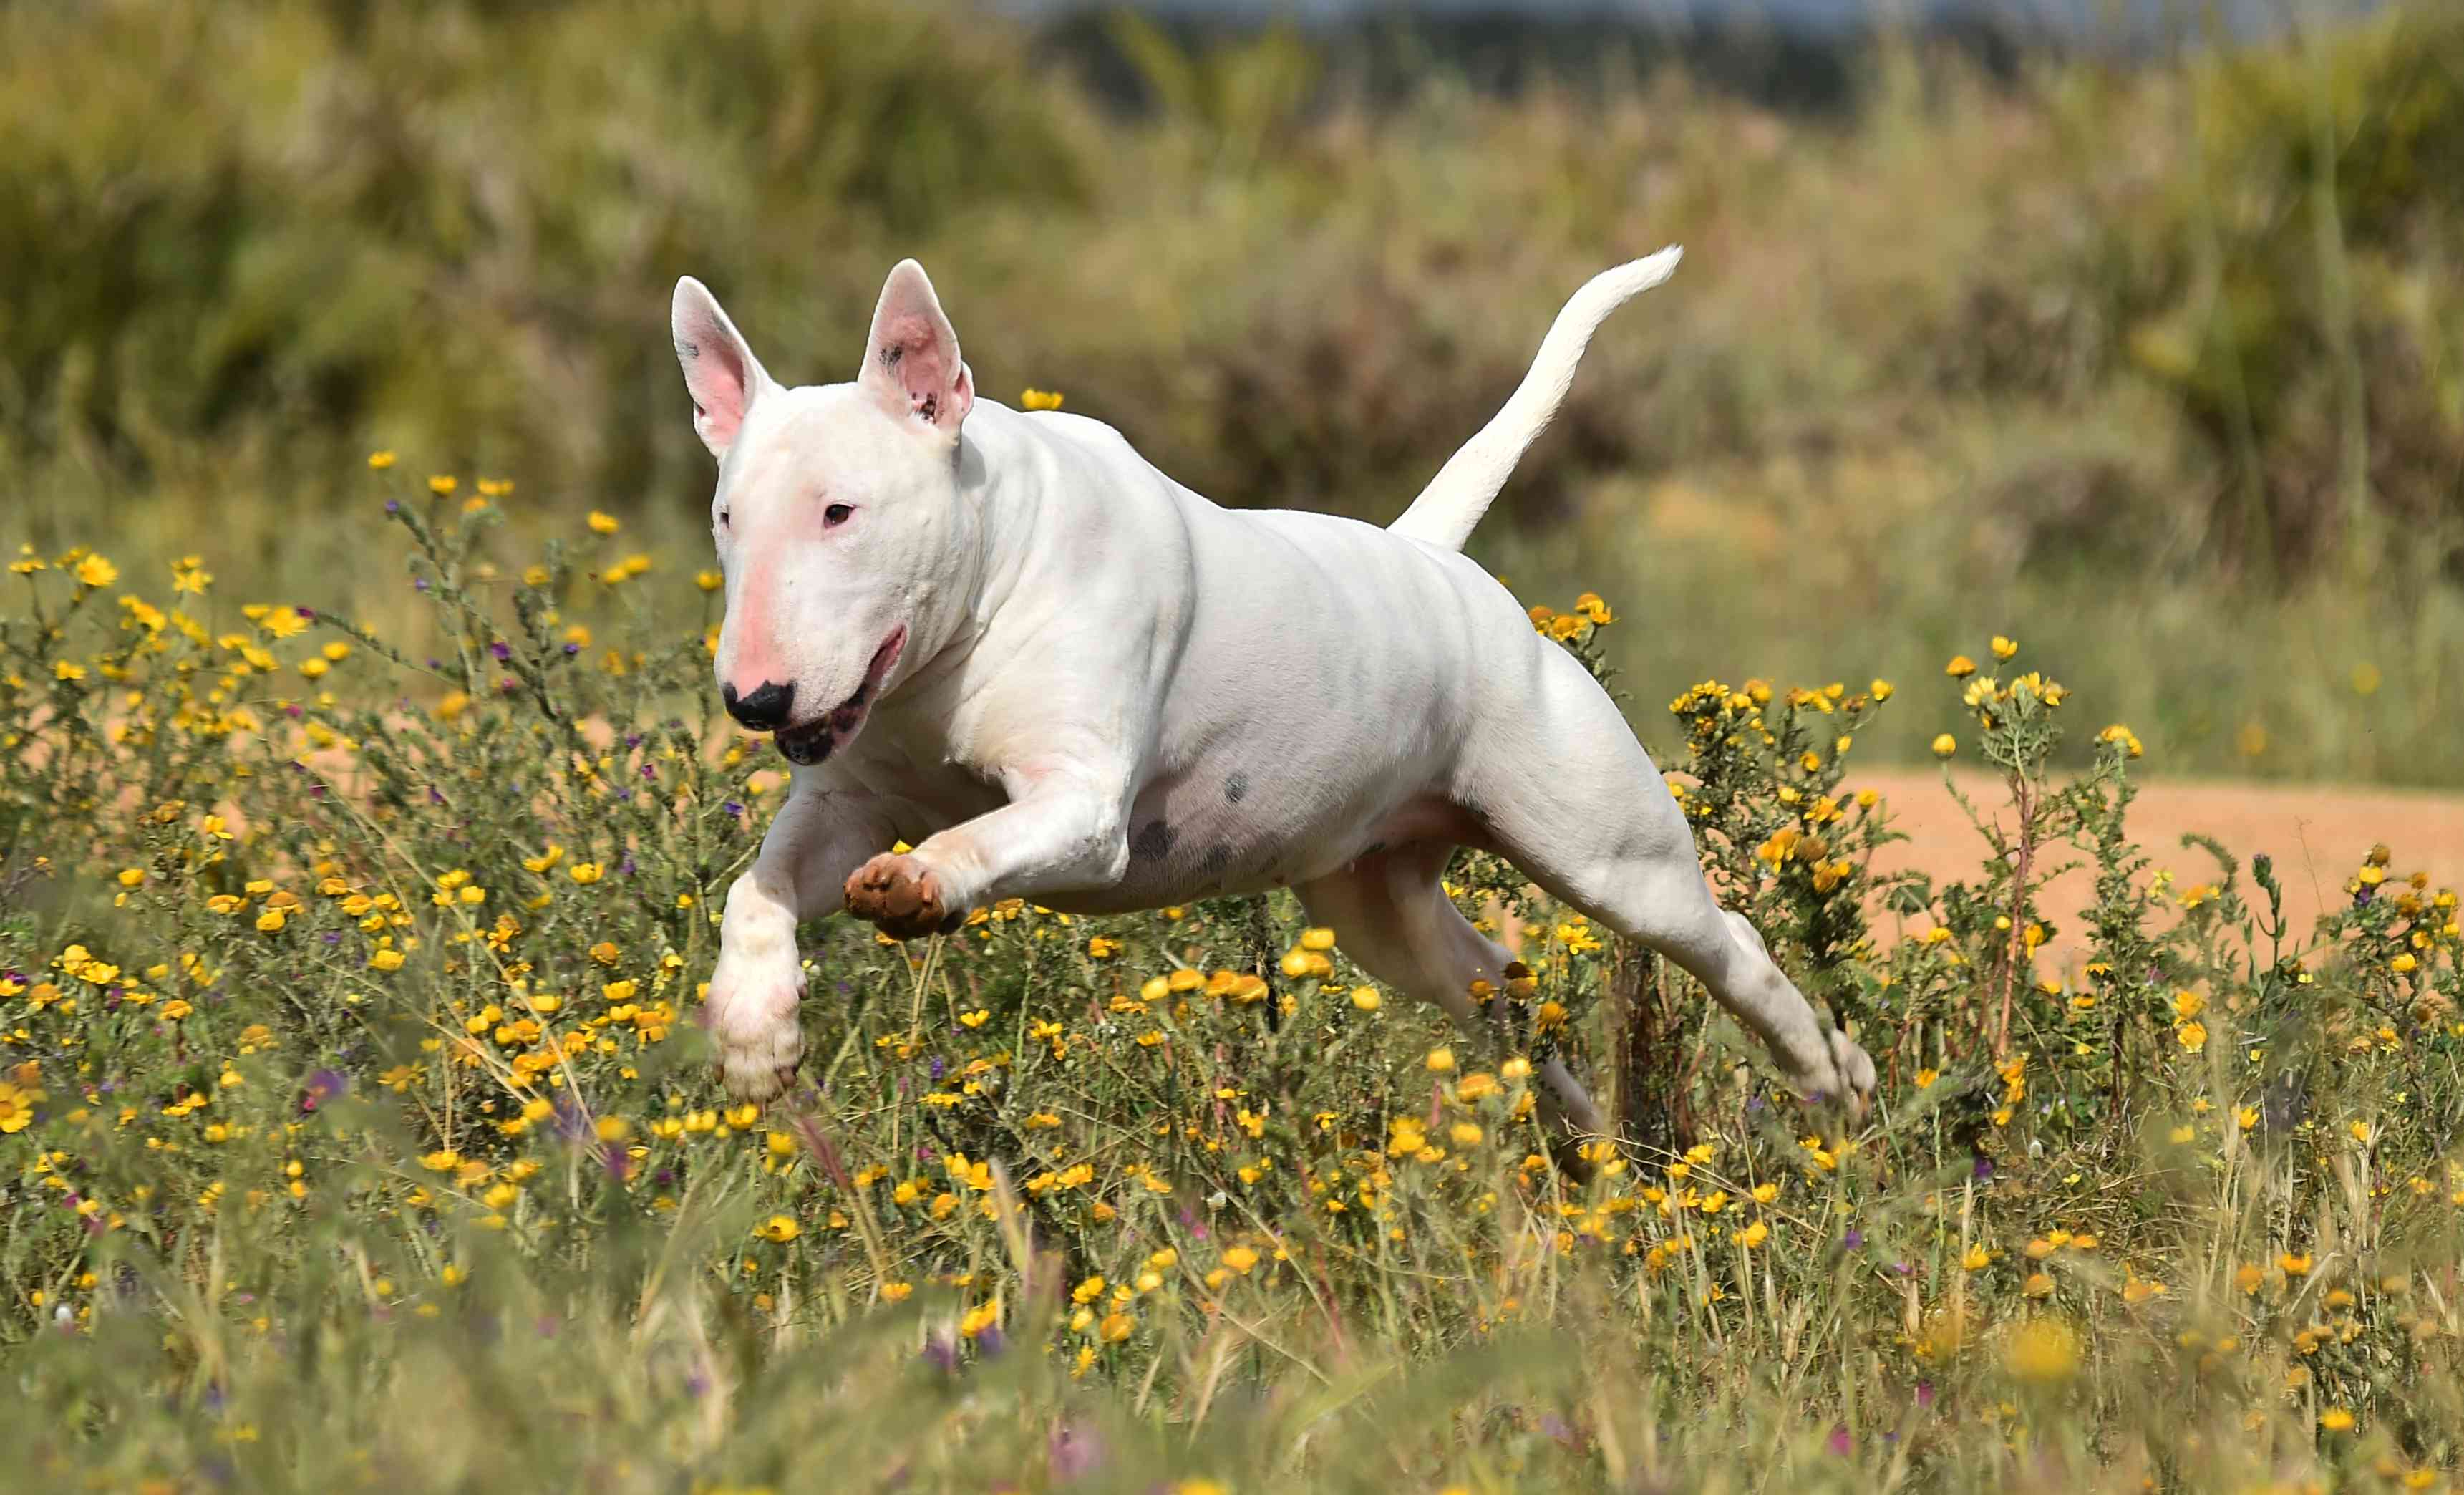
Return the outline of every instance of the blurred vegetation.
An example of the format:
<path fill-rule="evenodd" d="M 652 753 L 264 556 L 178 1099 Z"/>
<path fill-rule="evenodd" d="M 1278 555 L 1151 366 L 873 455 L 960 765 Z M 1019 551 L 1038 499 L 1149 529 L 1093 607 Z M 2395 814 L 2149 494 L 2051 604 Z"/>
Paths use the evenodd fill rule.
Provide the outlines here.
<path fill-rule="evenodd" d="M 2167 769 L 2455 782 L 2464 750 L 2440 718 L 2464 689 L 2464 22 L 2449 5 L 2394 6 L 2367 24 L 2136 65 L 1873 38 L 1810 113 L 1762 105 L 1616 36 L 1488 94 L 1440 65 L 1404 89 L 1348 52 L 1284 31 L 1206 41 L 1113 20 L 1060 49 L 996 16 L 853 0 L 820 8 L 706 2 L 87 4 L 0 11 L 0 437 L 12 535 L 54 549 L 97 536 L 143 564 L 209 549 L 232 585 L 382 617 L 401 583 L 334 523 L 364 451 L 517 478 L 517 526 L 604 507 L 660 542 L 697 533 L 708 476 L 665 345 L 667 288 L 686 272 L 715 286 L 781 378 L 845 378 L 881 274 L 908 253 L 932 268 L 987 392 L 1053 386 L 1218 500 L 1392 516 L 1511 387 L 1556 302 L 1592 269 L 1672 240 L 1690 248 L 1683 275 L 1605 331 L 1564 415 L 1477 544 L 1519 586 L 1615 589 L 1646 625 L 1622 665 L 1649 700 L 1717 671 L 1914 670 L 1986 625 L 2021 627 L 2136 723 Z M 1885 728 L 1885 756 L 1922 748 Z"/>

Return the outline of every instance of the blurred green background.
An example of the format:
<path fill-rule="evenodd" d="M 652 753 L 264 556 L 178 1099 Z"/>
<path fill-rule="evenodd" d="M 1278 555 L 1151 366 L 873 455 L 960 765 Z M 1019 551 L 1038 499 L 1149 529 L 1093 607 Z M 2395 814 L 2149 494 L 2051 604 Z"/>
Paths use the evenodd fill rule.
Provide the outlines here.
<path fill-rule="evenodd" d="M 0 9 L 0 541 L 104 549 L 132 587 L 162 600 L 169 556 L 206 553 L 221 606 L 262 598 L 385 617 L 407 583 L 373 508 L 363 455 L 386 447 L 420 471 L 513 477 L 517 529 L 571 535 L 591 507 L 621 515 L 695 619 L 710 475 L 667 344 L 668 290 L 686 272 L 715 287 L 775 375 L 802 383 L 849 377 L 880 277 L 903 254 L 929 266 L 987 394 L 1053 387 L 1219 501 L 1393 517 L 1508 391 L 1563 296 L 1603 264 L 1683 241 L 1684 269 L 1605 328 L 1561 417 L 1474 544 L 1529 602 L 1605 592 L 1639 721 L 1697 678 L 1910 678 L 2005 631 L 2079 693 L 2082 731 L 2128 720 L 2162 772 L 2457 783 L 2464 763 L 2464 8 L 2426 1 L 2335 24 L 2126 53 L 1945 31 L 1854 30 L 1805 42 L 1669 46 L 1617 26 L 1455 51 L 1389 17 L 1372 30 L 1175 29 L 1119 14 L 1044 24 L 965 8 L 630 0 L 599 3 L 80 3 Z M 1911 711 L 1869 741 L 1905 758 L 1945 724 Z"/>

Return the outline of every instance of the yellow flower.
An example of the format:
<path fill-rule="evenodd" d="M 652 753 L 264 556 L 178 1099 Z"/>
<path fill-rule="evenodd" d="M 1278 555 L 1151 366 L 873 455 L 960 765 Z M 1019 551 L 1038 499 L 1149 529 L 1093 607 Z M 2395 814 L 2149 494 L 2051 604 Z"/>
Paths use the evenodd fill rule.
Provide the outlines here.
<path fill-rule="evenodd" d="M 389 450 L 380 450 L 371 452 L 366 459 L 367 465 L 371 470 L 384 471 L 391 468 L 396 463 L 396 453 Z"/>
<path fill-rule="evenodd" d="M 2208 1035 L 2203 1023 L 2193 1021 L 2178 1023 L 2175 1031 L 2178 1044 L 2185 1051 L 2195 1054 L 2203 1051 Z"/>
<path fill-rule="evenodd" d="M 754 1233 L 759 1238 L 778 1243 L 783 1243 L 794 1240 L 800 1235 L 800 1226 L 792 1217 L 780 1213 L 771 1217 L 757 1227 Z"/>
<path fill-rule="evenodd" d="M 377 950 L 370 957 L 370 964 L 376 969 L 388 972 L 399 970 L 405 962 L 405 957 L 401 951 L 389 948 Z"/>
<path fill-rule="evenodd" d="M 1965 678 L 1974 672 L 1976 666 L 1973 660 L 1964 654 L 1955 656 L 1946 666 L 1946 673 L 1952 678 Z"/>
<path fill-rule="evenodd" d="M 115 564 L 99 554 L 89 554 L 76 563 L 73 573 L 85 587 L 99 588 L 110 585 L 119 578 L 119 572 Z"/>
<path fill-rule="evenodd" d="M 1021 407 L 1029 411 L 1059 410 L 1065 403 L 1065 396 L 1057 391 L 1049 391 L 1029 387 L 1022 390 Z"/>
<path fill-rule="evenodd" d="M 1352 1004 L 1360 1011 L 1372 1013 L 1377 1011 L 1381 1003 L 1381 997 L 1376 987 L 1364 985 L 1353 989 L 1351 994 Z"/>
<path fill-rule="evenodd" d="M 1434 1073 L 1449 1073 L 1455 1068 L 1455 1060 L 1450 1048 L 1441 1046 L 1429 1051 L 1424 1061 L 1426 1069 Z"/>
<path fill-rule="evenodd" d="M 568 874 L 574 882 L 584 885 L 593 884 L 601 880 L 603 870 L 599 863 L 593 862 L 575 863 L 569 869 Z"/>
<path fill-rule="evenodd" d="M 459 487 L 457 478 L 450 474 L 436 474 L 429 477 L 428 486 L 430 492 L 439 496 L 451 495 Z"/>
<path fill-rule="evenodd" d="M 723 584 L 723 575 L 715 570 L 705 569 L 697 572 L 694 579 L 696 586 L 705 593 L 717 591 Z"/>
<path fill-rule="evenodd" d="M 1243 1275 L 1248 1274 L 1261 1259 L 1254 1249 L 1244 1245 L 1235 1245 L 1222 1253 L 1221 1260 L 1224 1265 Z"/>
<path fill-rule="evenodd" d="M 1758 1247 L 1768 1240 L 1771 1230 L 1766 1222 L 1758 1220 L 1744 1229 L 1733 1233 L 1733 1239 L 1740 1245 L 1748 1249 Z"/>
<path fill-rule="evenodd" d="M 1991 641 L 1991 651 L 1997 659 L 2007 661 L 2016 653 L 2019 646 L 2015 641 L 2001 635 L 1994 635 Z"/>
<path fill-rule="evenodd" d="M 54 671 L 55 678 L 64 682 L 74 682 L 82 680 L 87 672 L 83 667 L 63 658 L 55 663 Z"/>
<path fill-rule="evenodd" d="M 278 909 L 269 909 L 260 914 L 255 923 L 255 928 L 262 933 L 273 933 L 281 930 L 286 922 L 285 911 Z"/>
<path fill-rule="evenodd" d="M 2067 1324 L 2053 1317 L 2031 1318 L 2013 1330 L 2005 1346 L 2005 1366 L 2014 1379 L 2046 1387 L 2067 1381 L 2077 1373 L 2081 1359 L 2080 1335 Z"/>
<path fill-rule="evenodd" d="M 588 527 L 595 533 L 605 536 L 612 536 L 620 530 L 621 522 L 615 517 L 602 511 L 592 510 L 587 517 Z"/>
<path fill-rule="evenodd" d="M 2356 1424 L 2355 1414 L 2342 1407 L 2331 1407 L 2321 1414 L 2319 1420 L 2321 1428 L 2329 1432 L 2343 1432 L 2351 1430 Z"/>
<path fill-rule="evenodd" d="M 1947 759 L 1954 756 L 1957 750 L 1957 740 L 1951 734 L 1937 735 L 1930 744 L 1932 753 L 1938 758 Z"/>
<path fill-rule="evenodd" d="M 1982 1243 L 1970 1245 L 1964 1254 L 1961 1264 L 1967 1270 L 1972 1272 L 1984 1269 L 1991 1264 L 1992 1259 L 1991 1254 Z"/>
<path fill-rule="evenodd" d="M 40 1094 L 10 1081 L 0 1081 L 0 1134 L 15 1133 L 28 1128 L 33 1120 L 33 1106 Z"/>

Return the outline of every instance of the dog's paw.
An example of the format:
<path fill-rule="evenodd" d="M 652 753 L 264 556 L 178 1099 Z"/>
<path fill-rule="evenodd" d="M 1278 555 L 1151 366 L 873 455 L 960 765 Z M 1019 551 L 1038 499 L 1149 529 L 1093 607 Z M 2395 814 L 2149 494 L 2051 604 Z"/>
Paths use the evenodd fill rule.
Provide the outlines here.
<path fill-rule="evenodd" d="M 1839 1096 L 1846 1105 L 1852 1119 L 1862 1120 L 1870 1110 L 1877 1087 L 1876 1068 L 1869 1055 L 1841 1029 L 1834 1027 L 1829 1035 L 1834 1065 L 1840 1083 Z"/>
<path fill-rule="evenodd" d="M 870 922 L 894 938 L 905 939 L 956 930 L 963 920 L 965 910 L 945 907 L 941 881 L 936 873 L 911 855 L 879 854 L 850 875 L 844 888 L 847 911 Z"/>
<path fill-rule="evenodd" d="M 787 1089 L 803 1056 L 803 1037 L 798 1016 L 805 980 L 791 950 L 782 961 L 733 957 L 723 952 L 711 984 L 705 1022 L 716 1046 L 721 1078 L 730 1094 L 742 1101 L 768 1101 Z"/>
<path fill-rule="evenodd" d="M 1828 1028 L 1822 1053 L 1786 1066 L 1791 1085 L 1809 1101 L 1844 1107 L 1852 1119 L 1861 1120 L 1870 1108 L 1877 1083 L 1875 1067 L 1869 1056 L 1841 1028 Z"/>

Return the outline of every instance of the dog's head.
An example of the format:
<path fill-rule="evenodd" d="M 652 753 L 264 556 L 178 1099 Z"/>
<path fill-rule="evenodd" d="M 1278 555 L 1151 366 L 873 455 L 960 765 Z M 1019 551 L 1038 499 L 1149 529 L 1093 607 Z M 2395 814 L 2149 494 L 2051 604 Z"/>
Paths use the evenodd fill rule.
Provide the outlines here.
<path fill-rule="evenodd" d="M 674 347 L 695 409 L 694 428 L 720 464 L 712 522 L 725 582 L 725 615 L 715 663 L 723 702 L 743 726 L 775 732 L 781 752 L 796 763 L 817 763 L 854 736 L 882 693 L 922 660 L 919 648 L 961 599 L 972 517 L 957 486 L 960 429 L 974 402 L 973 383 L 953 330 L 922 269 L 911 259 L 892 269 L 878 300 L 858 377 L 850 384 L 788 388 L 770 379 L 711 293 L 692 277 L 678 282 L 671 310 Z"/>

